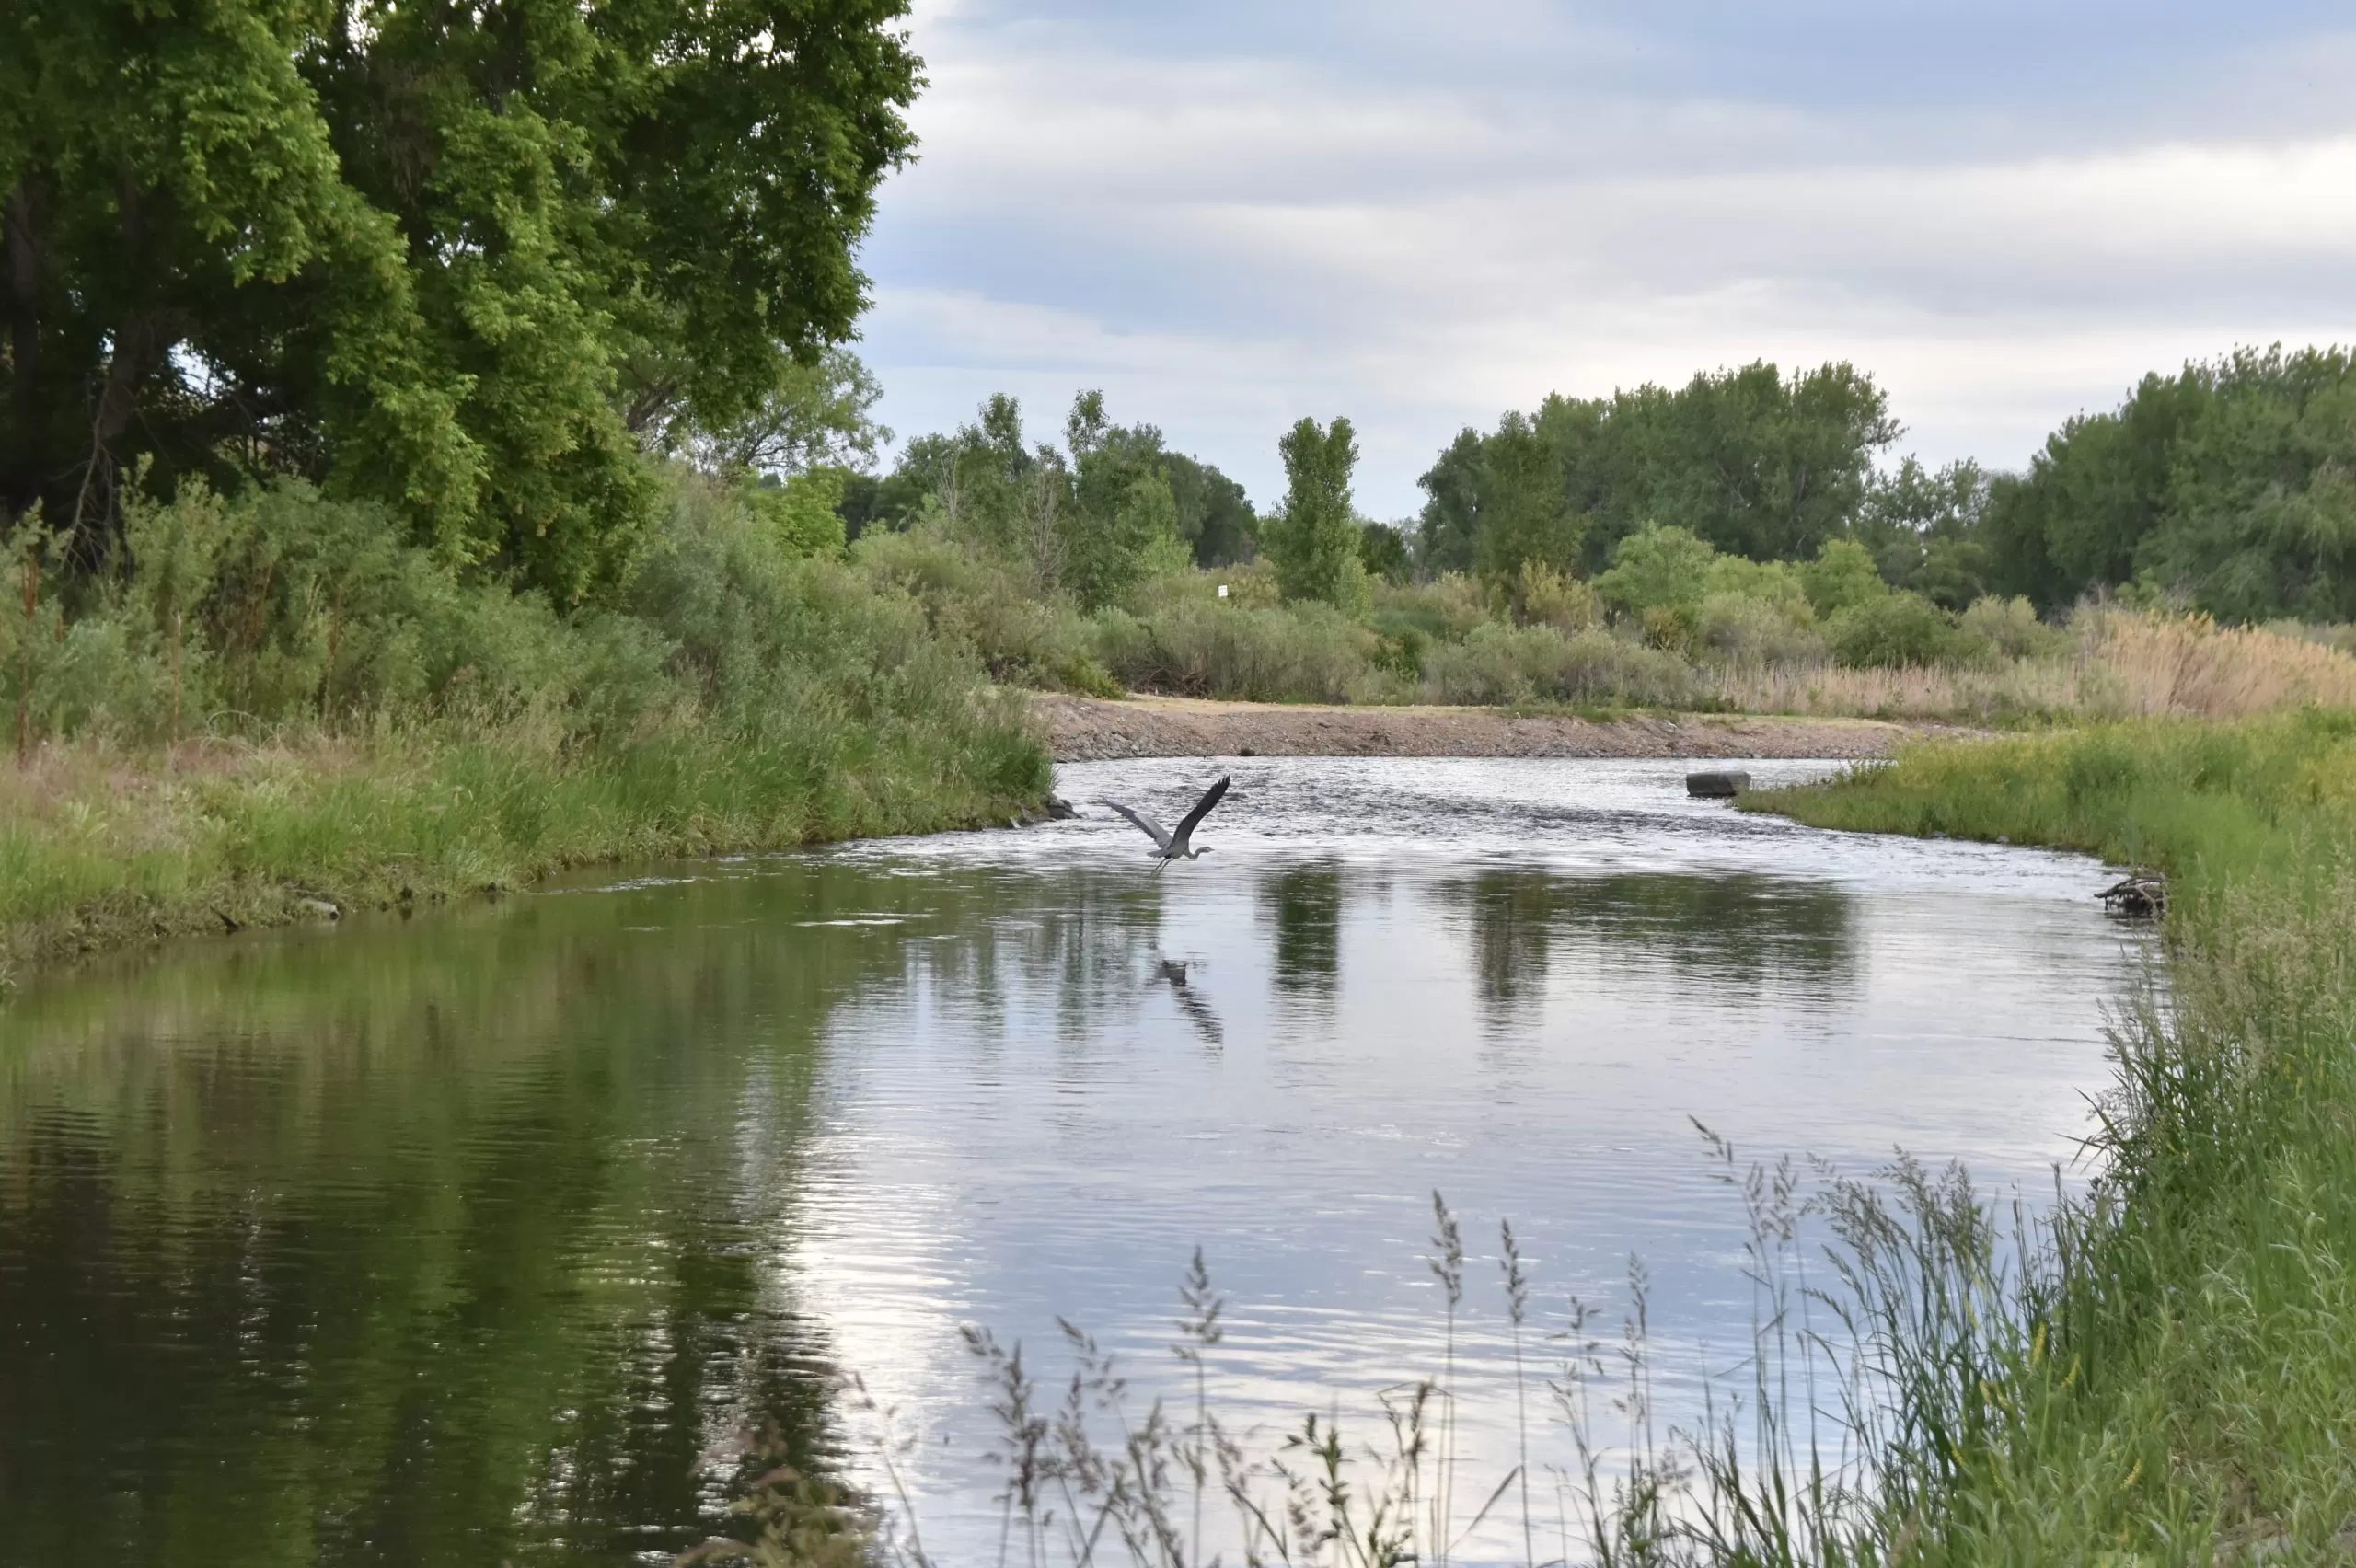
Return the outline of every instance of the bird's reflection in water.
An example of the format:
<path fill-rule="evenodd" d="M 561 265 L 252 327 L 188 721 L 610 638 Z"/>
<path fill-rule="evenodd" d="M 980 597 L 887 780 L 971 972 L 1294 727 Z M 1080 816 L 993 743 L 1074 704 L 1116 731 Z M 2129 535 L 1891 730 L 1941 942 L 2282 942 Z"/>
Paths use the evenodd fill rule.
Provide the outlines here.
<path fill-rule="evenodd" d="M 1154 983 L 1168 985 L 1178 1009 L 1188 1020 L 1207 1048 L 1216 1051 L 1224 1046 L 1223 1026 L 1207 997 L 1199 987 L 1189 984 L 1190 961 L 1163 958 L 1158 963 Z"/>

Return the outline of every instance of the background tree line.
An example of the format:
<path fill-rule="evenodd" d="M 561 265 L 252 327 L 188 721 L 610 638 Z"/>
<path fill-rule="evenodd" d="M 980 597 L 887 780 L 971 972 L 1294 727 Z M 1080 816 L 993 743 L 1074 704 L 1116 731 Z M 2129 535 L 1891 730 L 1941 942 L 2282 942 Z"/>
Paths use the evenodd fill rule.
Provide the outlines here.
<path fill-rule="evenodd" d="M 1428 499 L 1415 525 L 1416 563 L 1508 580 L 1528 562 L 1593 578 L 1610 567 L 1623 541 L 1647 527 L 1677 528 L 1723 553 L 1762 562 L 1813 560 L 1831 540 L 1852 540 L 1870 553 L 1885 582 L 1955 612 L 1985 596 L 2025 596 L 2042 612 L 2058 611 L 2090 594 L 2175 600 L 2230 620 L 2356 618 L 2356 382 L 2348 351 L 2275 349 L 2189 365 L 2175 377 L 2146 376 L 2117 410 L 2071 419 L 2017 474 L 1992 473 L 1968 459 L 1932 472 L 1916 460 L 1881 461 L 1901 432 L 1871 377 L 1842 363 L 1784 377 L 1769 363 L 1698 376 L 1673 392 L 1651 385 L 1595 400 L 1548 398 L 1533 414 L 1507 413 L 1493 432 L 1464 430 L 1420 480 Z"/>
<path fill-rule="evenodd" d="M 904 113 L 918 85 L 895 0 L 654 0 L 626 6 L 531 0 L 371 7 L 341 0 L 22 0 L 0 24 L 0 497 L 12 535 L 39 530 L 70 573 L 121 568 L 132 480 L 156 500 L 197 478 L 217 494 L 284 478 L 378 511 L 447 566 L 574 606 L 617 603 L 662 522 L 664 456 L 683 456 L 733 486 L 797 551 L 830 555 L 864 532 L 934 523 L 1021 563 L 1036 589 L 1098 609 L 1166 567 L 1267 560 L 1288 598 L 1351 605 L 1371 582 L 1466 573 L 1525 606 L 1522 584 L 1604 579 L 1633 537 L 1665 529 L 1752 563 L 1813 563 L 1835 542 L 1864 548 L 1886 584 L 1955 615 L 1981 598 L 2023 596 L 2049 614 L 2091 594 L 2172 599 L 2235 619 L 2356 617 L 2356 399 L 2345 351 L 2246 352 L 2144 380 L 2116 410 L 2072 419 L 2017 475 L 1889 459 L 1901 431 L 1873 377 L 1843 363 L 1785 373 L 1763 362 L 1587 399 L 1556 397 L 1454 438 L 1424 473 L 1421 514 L 1392 525 L 1362 517 L 1350 496 L 1357 443 L 1345 420 L 1283 433 L 1288 492 L 1262 512 L 1216 467 L 1081 394 L 1057 440 L 1037 440 L 1012 398 L 992 398 L 968 425 L 909 441 L 880 473 L 875 381 L 846 349 L 867 295 L 855 257 L 881 182 L 913 149 Z"/>

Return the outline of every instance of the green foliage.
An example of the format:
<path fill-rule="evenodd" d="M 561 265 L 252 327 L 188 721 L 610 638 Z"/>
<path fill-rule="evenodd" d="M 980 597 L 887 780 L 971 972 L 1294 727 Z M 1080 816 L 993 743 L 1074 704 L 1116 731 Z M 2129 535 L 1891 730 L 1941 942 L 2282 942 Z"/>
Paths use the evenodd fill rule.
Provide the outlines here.
<path fill-rule="evenodd" d="M 1537 561 L 1524 561 L 1505 585 L 1507 603 L 1515 621 L 1524 625 L 1542 624 L 1565 632 L 1583 631 L 1600 625 L 1604 617 L 1603 599 L 1593 586 Z"/>
<path fill-rule="evenodd" d="M 1677 391 L 1648 385 L 1589 401 L 1549 397 L 1533 416 L 1508 415 L 1493 436 L 1465 430 L 1421 479 L 1428 498 L 1421 522 L 1425 561 L 1435 570 L 1507 571 L 1524 558 L 1597 570 L 1611 559 L 1619 541 L 1653 525 L 1680 528 L 1724 552 L 1759 559 L 1804 559 L 1851 525 L 1862 502 L 1875 455 L 1898 435 L 1882 391 L 1845 363 L 1784 376 L 1764 363 L 1696 377 Z"/>
<path fill-rule="evenodd" d="M 1516 628 L 1491 623 L 1476 628 L 1462 643 L 1430 650 L 1425 662 L 1427 688 L 1434 700 L 1449 703 L 1524 704 L 1538 702 L 1585 705 L 1689 707 L 1699 693 L 1692 667 L 1674 653 L 1640 646 L 1597 629 L 1565 636 L 1543 627 Z"/>
<path fill-rule="evenodd" d="M 1405 536 L 1401 529 L 1386 524 L 1369 522 L 1360 527 L 1358 542 L 1358 559 L 1368 576 L 1393 585 L 1404 584 L 1410 576 L 1411 565 Z"/>
<path fill-rule="evenodd" d="M 1195 564 L 1206 568 L 1246 562 L 1255 556 L 1258 520 L 1242 487 L 1213 466 L 1185 455 L 1163 451 L 1160 458 L 1172 489 L 1177 516 L 1176 535 L 1189 545 Z"/>
<path fill-rule="evenodd" d="M 1873 558 L 1862 545 L 1851 539 L 1828 540 L 1815 559 L 1802 568 L 1801 578 L 1809 602 L 1819 616 L 1829 617 L 1845 610 L 1870 604 L 1887 595 L 1888 588 Z"/>
<path fill-rule="evenodd" d="M 1101 392 L 1080 393 L 1067 419 L 1063 448 L 1027 442 L 1019 401 L 999 394 L 981 406 L 978 420 L 949 436 L 929 436 L 910 444 L 894 480 L 925 497 L 899 523 L 936 522 L 947 536 L 1021 567 L 1042 594 L 1065 594 L 1090 611 L 1116 604 L 1154 572 L 1184 568 L 1189 556 L 1161 433 L 1151 426 L 1116 427 L 1107 420 Z M 1189 478 L 1199 502 L 1206 475 L 1198 471 Z"/>
<path fill-rule="evenodd" d="M 410 538 L 387 508 L 327 499 L 294 480 L 221 500 L 192 480 L 173 502 L 134 504 L 125 530 L 144 549 L 126 582 L 69 616 L 47 599 L 32 622 L 0 617 L 0 698 L 26 698 L 33 739 L 93 747 L 103 778 L 107 746 L 169 737 L 182 722 L 196 786 L 152 770 L 120 805 L 91 789 L 85 823 L 29 812 L 0 829 L 0 948 L 42 952 L 123 926 L 123 935 L 217 927 L 216 906 L 284 918 L 290 882 L 341 897 L 386 898 L 399 886 L 457 892 L 513 882 L 583 859 L 749 848 L 1004 817 L 1045 791 L 1047 760 L 1016 710 L 986 696 L 980 667 L 962 637 L 934 635 L 921 603 L 867 574 L 800 554 L 739 488 L 674 471 L 655 538 L 621 605 L 560 614 L 544 597 L 468 581 Z"/>
<path fill-rule="evenodd" d="M 1813 629 L 1805 599 L 1798 601 L 1799 615 L 1774 598 L 1735 592 L 1712 592 L 1699 605 L 1694 622 L 1696 650 L 1724 662 L 1760 664 L 1800 664 L 1822 663 L 1829 654 L 1825 640 Z"/>
<path fill-rule="evenodd" d="M 876 532 L 863 536 L 853 549 L 853 563 L 863 577 L 881 590 L 910 597 L 922 608 L 932 633 L 979 660 L 994 680 L 1009 684 L 1110 697 L 1121 696 L 1121 687 L 1092 657 L 1089 625 L 1068 606 L 1040 599 L 1007 563 L 965 548 L 936 531 L 921 528 L 905 533 Z"/>
<path fill-rule="evenodd" d="M 2067 647 L 2068 636 L 2059 628 L 2045 625 L 2025 595 L 2004 600 L 1991 595 L 1974 601 L 1960 617 L 1959 625 L 1966 636 L 2007 659 L 2029 659 L 2058 656 Z"/>
<path fill-rule="evenodd" d="M 1656 609 L 1687 613 L 1696 612 L 1708 588 L 1708 577 L 1717 554 L 1708 543 L 1682 527 L 1654 525 L 1623 538 L 1614 548 L 1611 568 L 1594 578 L 1594 590 L 1613 608 L 1638 615 Z"/>
<path fill-rule="evenodd" d="M 0 25 L 0 184 L 13 241 L 1 256 L 10 308 L 0 489 L 12 522 L 40 503 L 90 571 L 121 543 L 119 476 L 149 456 L 159 494 L 197 474 L 225 491 L 258 472 L 291 472 L 391 511 L 449 559 L 483 563 L 569 603 L 617 594 L 663 505 L 636 439 L 681 416 L 722 430 L 761 407 L 794 360 L 849 335 L 865 294 L 851 252 L 870 224 L 875 188 L 913 145 L 901 114 L 917 85 L 893 0 L 796 7 L 762 0 L 587 7 L 544 0 L 471 9 L 332 7 L 275 0 L 200 6 L 29 0 Z"/>
<path fill-rule="evenodd" d="M 2176 377 L 2147 376 L 2118 410 L 2072 421 L 2048 441 L 2025 477 L 1995 487 L 1987 521 L 1992 584 L 2049 607 L 2140 579 L 2230 621 L 2259 621 L 2283 615 L 2329 621 L 2356 619 L 2356 360 L 2345 350 L 2276 350 L 2188 365 Z"/>
<path fill-rule="evenodd" d="M 1184 568 L 1192 558 L 1180 540 L 1175 496 L 1160 457 L 1158 437 L 1151 445 L 1104 445 L 1079 455 L 1074 513 L 1068 529 L 1061 582 L 1084 608 L 1099 608 L 1117 602 L 1156 569 Z"/>
<path fill-rule="evenodd" d="M 1895 668 L 1932 664 L 1970 657 L 1985 648 L 1962 633 L 1947 615 L 1918 594 L 1885 591 L 1835 611 L 1826 621 L 1825 638 L 1838 662 L 1849 666 Z"/>
<path fill-rule="evenodd" d="M 705 427 L 684 409 L 664 433 L 671 444 L 686 448 L 700 467 L 716 473 L 791 476 L 830 467 L 847 476 L 873 465 L 879 447 L 892 439 L 892 432 L 875 421 L 871 411 L 882 396 L 882 385 L 850 350 L 835 345 L 821 351 L 810 363 L 788 359 L 780 368 L 777 381 L 751 406 L 721 423 Z"/>
<path fill-rule="evenodd" d="M 1277 608 L 1255 608 L 1190 597 L 1166 604 L 1141 617 L 1114 611 L 1097 619 L 1095 640 L 1097 658 L 1122 684 L 1133 689 L 1237 700 L 1344 702 L 1366 694 L 1383 644 L 1375 633 L 1333 606 L 1313 601 Z M 1397 663 L 1396 643 L 1389 663 Z"/>
<path fill-rule="evenodd" d="M 1989 475 L 1967 459 L 1932 472 L 1910 456 L 1892 473 L 1877 478 L 1869 487 L 1852 535 L 1873 554 L 1884 580 L 1892 586 L 1917 591 L 1945 609 L 1960 611 L 1987 593 L 1992 564 L 1983 528 L 1992 486 Z"/>
<path fill-rule="evenodd" d="M 1758 602 L 1796 625 L 1806 627 L 1816 617 L 1802 573 L 1787 562 L 1761 562 L 1737 556 L 1718 556 L 1710 561 L 1703 577 L 1704 596 L 1730 595 Z"/>
<path fill-rule="evenodd" d="M 1373 626 L 1389 635 L 1412 627 L 1431 640 L 1461 641 L 1472 628 L 1494 617 L 1493 602 L 1482 584 L 1461 574 L 1449 573 L 1425 583 L 1382 584 L 1374 589 L 1370 615 Z"/>
<path fill-rule="evenodd" d="M 1351 482 L 1358 453 L 1350 421 L 1338 416 L 1327 429 L 1304 417 L 1278 442 L 1288 476 L 1288 491 L 1282 513 L 1266 524 L 1264 542 L 1286 599 L 1333 602 L 1346 600 L 1364 577 L 1357 558 L 1357 530 L 1351 497 Z"/>
<path fill-rule="evenodd" d="M 794 473 L 780 481 L 772 476 L 741 488 L 742 502 L 775 531 L 780 543 L 793 556 L 840 557 L 847 544 L 846 524 L 839 511 L 847 476 L 838 468 Z"/>
<path fill-rule="evenodd" d="M 1994 744 L 1922 747 L 1831 787 L 1750 796 L 1744 803 L 1839 829 L 1937 834 L 2076 848 L 2168 873 L 2168 995 L 2123 1010 L 2117 1030 L 2120 1078 L 2106 1099 L 2095 1193 L 2064 1207 L 2014 1292 L 1938 1374 L 1929 1398 L 1977 1418 L 1955 1428 L 1905 1532 L 1910 1562 L 2330 1560 L 2356 1496 L 2344 1435 L 2356 1310 L 2339 1260 L 2356 1246 L 2356 1148 L 2344 1133 L 2356 1096 L 2356 940 L 2355 725 L 2345 712 L 2312 711 L 2231 724 L 2154 721 Z"/>
<path fill-rule="evenodd" d="M 1477 509 L 1471 521 L 1474 535 L 1473 565 L 1485 575 L 1503 580 L 1533 563 L 1559 572 L 1576 567 L 1589 519 L 1570 509 L 1565 490 L 1562 455 L 1531 421 L 1519 413 L 1507 413 L 1496 432 L 1481 444 Z"/>

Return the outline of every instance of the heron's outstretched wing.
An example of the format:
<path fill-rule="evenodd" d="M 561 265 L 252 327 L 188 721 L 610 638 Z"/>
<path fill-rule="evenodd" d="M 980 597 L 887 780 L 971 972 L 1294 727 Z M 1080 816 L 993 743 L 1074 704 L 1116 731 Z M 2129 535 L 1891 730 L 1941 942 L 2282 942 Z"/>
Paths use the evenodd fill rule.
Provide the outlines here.
<path fill-rule="evenodd" d="M 1158 847 L 1167 851 L 1172 836 L 1149 816 L 1118 801 L 1104 800 L 1100 801 L 1128 820 L 1153 839 Z"/>
<path fill-rule="evenodd" d="M 1172 836 L 1182 840 L 1217 806 L 1230 787 L 1230 777 L 1223 776 L 1207 790 L 1194 806 L 1180 821 Z"/>

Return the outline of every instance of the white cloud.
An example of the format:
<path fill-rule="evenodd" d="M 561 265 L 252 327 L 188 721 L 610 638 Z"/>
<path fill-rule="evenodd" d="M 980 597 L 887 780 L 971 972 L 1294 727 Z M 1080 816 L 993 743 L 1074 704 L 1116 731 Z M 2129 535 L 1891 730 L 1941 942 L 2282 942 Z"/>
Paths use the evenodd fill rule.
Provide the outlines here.
<path fill-rule="evenodd" d="M 2016 465 L 2062 417 L 2114 402 L 2138 375 L 2244 342 L 2355 338 L 2356 111 L 2304 94 L 2292 45 L 2261 38 L 2209 63 L 2197 104 L 2165 139 L 2087 132 L 2079 104 L 2054 104 L 2050 135 L 2020 110 L 1960 99 L 1873 109 L 1692 90 L 1532 86 L 1525 70 L 1487 92 L 1452 59 L 1421 74 L 1237 47 L 1175 57 L 1121 52 L 1103 29 L 960 18 L 934 9 L 923 19 L 935 86 L 919 111 L 927 161 L 891 189 L 870 263 L 880 282 L 868 352 L 888 387 L 886 416 L 905 432 L 944 426 L 1002 386 L 1050 417 L 1078 386 L 1103 386 L 1120 418 L 1149 419 L 1267 498 L 1278 485 L 1274 437 L 1298 415 L 1349 412 L 1362 429 L 1361 504 L 1381 515 L 1415 508 L 1414 478 L 1454 430 L 1556 390 L 1583 395 L 1764 356 L 1787 363 L 1848 358 L 1877 374 L 1924 454 Z M 1548 46 L 1627 61 L 1628 39 L 1588 34 Z M 2269 71 L 2293 101 L 2253 121 Z"/>

